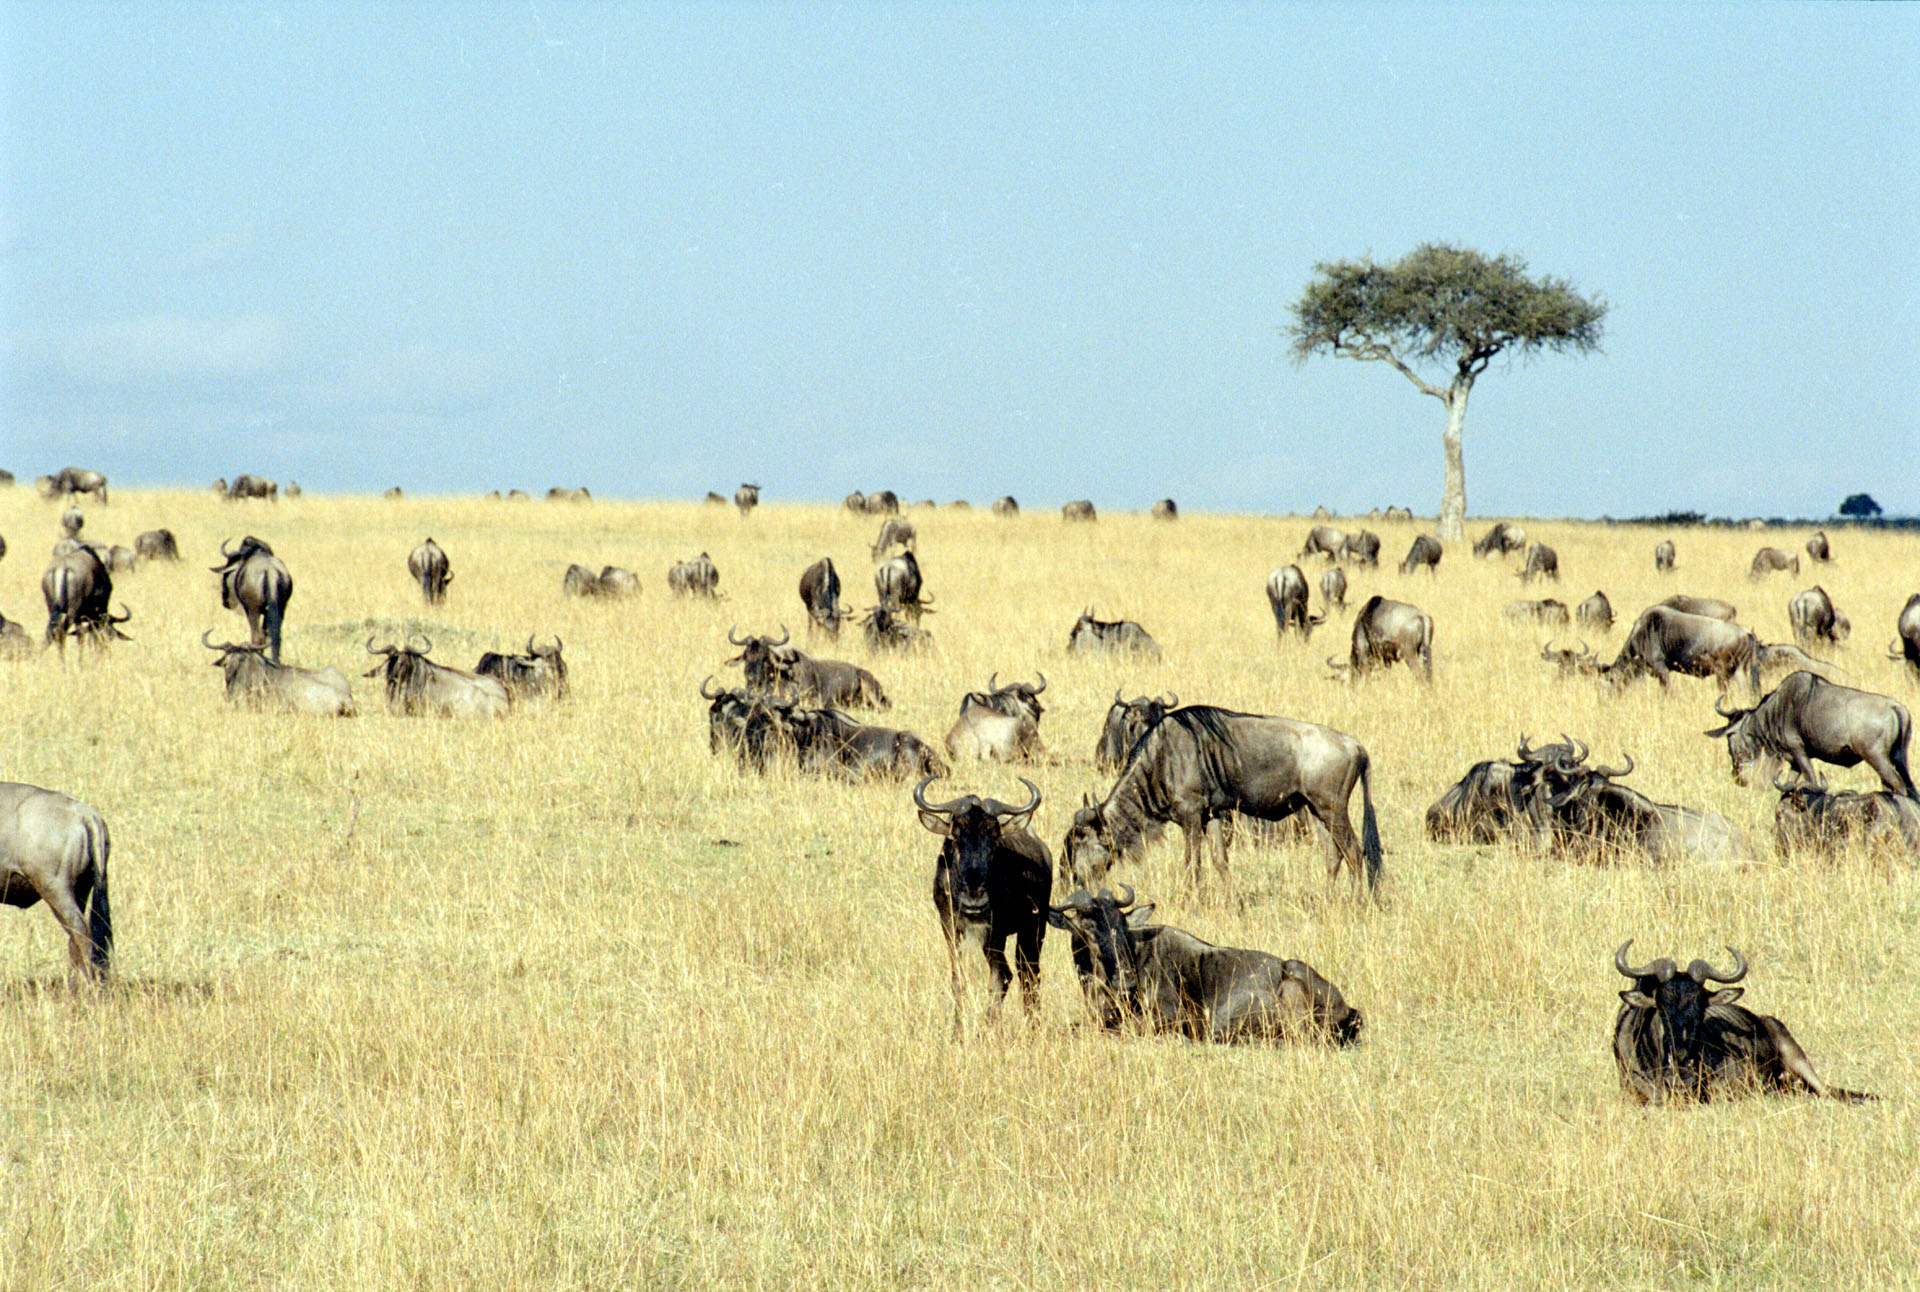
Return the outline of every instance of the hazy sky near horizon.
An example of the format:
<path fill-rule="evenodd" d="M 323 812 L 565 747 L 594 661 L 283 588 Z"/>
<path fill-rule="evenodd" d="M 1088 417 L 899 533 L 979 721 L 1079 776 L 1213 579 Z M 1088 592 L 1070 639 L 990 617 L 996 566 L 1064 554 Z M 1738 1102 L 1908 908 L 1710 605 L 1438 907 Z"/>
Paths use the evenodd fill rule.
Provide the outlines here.
<path fill-rule="evenodd" d="M 579 483 L 611 497 L 684 497 L 758 480 L 768 499 L 834 499 L 854 488 L 1131 509 L 1168 494 L 1190 509 L 1283 511 L 1438 505 L 1443 409 L 1382 364 L 1287 358 L 1288 309 L 1321 260 L 1398 256 L 1429 240 L 1509 253 L 1609 303 L 1602 354 L 1495 364 L 1476 386 L 1465 432 L 1470 513 L 1598 516 L 1667 510 L 1819 516 L 1862 489 L 1896 513 L 1920 508 L 1920 5 L 578 4 L 1 4 L 0 463 L 26 478 L 74 462 L 123 483 L 192 484 L 249 470 L 322 491 L 466 492 Z"/>

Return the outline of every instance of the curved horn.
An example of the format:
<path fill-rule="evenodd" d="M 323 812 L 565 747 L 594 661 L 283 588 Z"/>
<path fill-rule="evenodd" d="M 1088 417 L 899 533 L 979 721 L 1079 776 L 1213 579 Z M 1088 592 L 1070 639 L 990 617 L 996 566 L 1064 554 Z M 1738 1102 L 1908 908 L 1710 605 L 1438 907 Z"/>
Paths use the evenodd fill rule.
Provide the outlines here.
<path fill-rule="evenodd" d="M 1614 769 L 1603 766 L 1595 766 L 1591 770 L 1595 775 L 1610 779 L 1624 777 L 1632 773 L 1634 761 L 1630 753 L 1625 754 L 1626 766 L 1621 769 Z"/>
<path fill-rule="evenodd" d="M 1116 898 L 1116 904 L 1123 913 L 1134 905 L 1136 897 L 1135 891 L 1131 885 L 1119 885 L 1126 890 L 1126 897 L 1122 899 Z"/>
<path fill-rule="evenodd" d="M 556 656 L 560 655 L 563 651 L 563 641 L 560 636 L 556 633 L 555 638 L 555 644 L 552 650 L 552 654 Z"/>
<path fill-rule="evenodd" d="M 990 693 L 997 691 L 997 671 L 992 671 L 990 675 L 988 691 Z"/>
<path fill-rule="evenodd" d="M 1028 804 L 1021 806 L 1012 806 L 996 800 L 988 800 L 987 805 L 989 811 L 996 816 L 1015 816 L 1025 814 L 1036 810 L 1041 801 L 1041 792 L 1033 782 L 1024 777 L 1020 777 L 1021 782 L 1027 786 L 1031 796 Z"/>
<path fill-rule="evenodd" d="M 1733 956 L 1735 963 L 1734 969 L 1727 973 L 1715 971 L 1703 960 L 1696 960 L 1689 966 L 1689 974 L 1698 981 L 1703 982 L 1710 980 L 1724 984 L 1732 984 L 1743 980 L 1747 973 L 1749 967 L 1743 956 L 1735 949 L 1730 946 L 1726 948 Z"/>
<path fill-rule="evenodd" d="M 234 643 L 225 642 L 216 644 L 210 642 L 210 629 L 203 632 L 202 639 L 202 645 L 211 650 L 225 652 L 234 650 L 247 649 Z"/>
<path fill-rule="evenodd" d="M 1563 731 L 1562 738 L 1567 744 L 1570 749 L 1577 750 L 1573 757 L 1573 763 L 1577 765 L 1586 761 L 1590 753 L 1589 747 L 1583 742 L 1572 737 Z"/>
<path fill-rule="evenodd" d="M 1520 736 L 1517 751 L 1518 758 L 1523 762 L 1535 762 L 1535 751 L 1530 748 L 1528 736 L 1523 732 Z"/>
<path fill-rule="evenodd" d="M 369 654 L 392 656 L 397 653 L 398 648 L 391 644 L 386 645 L 377 649 L 372 645 L 373 639 L 370 635 L 366 643 L 366 649 Z"/>
<path fill-rule="evenodd" d="M 1047 681 L 1043 673 L 1036 669 L 1036 675 L 1038 678 L 1038 684 L 1034 689 L 1034 694 L 1038 694 L 1045 691 L 1047 685 Z"/>
<path fill-rule="evenodd" d="M 776 647 L 786 645 L 790 639 L 790 632 L 784 622 L 781 626 L 781 639 L 777 642 L 768 642 L 769 647 Z"/>
<path fill-rule="evenodd" d="M 1615 952 L 1614 961 L 1616 968 L 1622 975 L 1636 979 L 1649 975 L 1660 961 L 1656 960 L 1638 968 L 1630 967 L 1625 958 L 1625 953 L 1632 943 L 1633 939 L 1628 939 Z"/>
<path fill-rule="evenodd" d="M 1776 772 L 1772 778 L 1773 788 L 1784 794 L 1790 791 L 1794 788 L 1790 781 L 1783 783 L 1783 779 L 1786 775 L 1785 769 Z"/>
<path fill-rule="evenodd" d="M 1113 705 L 1124 707 L 1127 703 L 1121 693 L 1120 689 L 1116 687 Z"/>
<path fill-rule="evenodd" d="M 707 686 L 712 680 L 712 674 L 707 676 L 700 685 L 700 693 L 703 698 L 710 701 L 718 698 L 726 693 L 724 689 L 709 691 Z"/>
<path fill-rule="evenodd" d="M 1730 711 L 1723 707 L 1724 695 L 1716 696 L 1713 704 L 1714 710 L 1720 716 L 1730 720 L 1740 718 L 1744 711 L 1735 709 Z"/>
<path fill-rule="evenodd" d="M 1553 649 L 1553 643 L 1555 639 L 1549 638 L 1542 650 L 1542 659 L 1552 662 L 1555 657 L 1555 653 Z"/>
<path fill-rule="evenodd" d="M 745 646 L 751 643 L 754 639 L 750 636 L 748 638 L 742 639 L 736 636 L 737 626 L 730 626 L 728 637 L 729 643 L 736 646 Z"/>
<path fill-rule="evenodd" d="M 114 616 L 109 609 L 106 621 L 109 623 L 122 623 L 130 621 L 131 615 L 130 611 L 123 601 L 122 606 L 122 614 L 118 616 Z"/>
<path fill-rule="evenodd" d="M 925 787 L 938 777 L 926 776 L 914 787 L 913 796 L 915 804 L 923 810 L 940 815 L 949 815 L 963 802 L 964 796 L 938 804 L 929 803 L 924 796 Z"/>
<path fill-rule="evenodd" d="M 1163 706 L 1170 711 L 1179 707 L 1179 700 L 1177 693 L 1169 692 L 1167 699 L 1163 702 Z"/>
<path fill-rule="evenodd" d="M 220 546 L 220 551 L 224 561 L 231 561 L 237 553 L 228 551 L 228 545 L 231 540 L 222 539 Z"/>
<path fill-rule="evenodd" d="M 525 654 L 531 656 L 535 654 L 534 645 L 534 637 L 530 634 L 526 645 Z"/>
<path fill-rule="evenodd" d="M 416 653 L 424 656 L 430 653 L 433 648 L 433 645 L 430 638 L 423 633 L 418 634 L 420 639 L 424 644 Z M 409 649 L 411 651 L 411 643 L 412 639 L 416 634 L 410 633 L 408 637 Z"/>

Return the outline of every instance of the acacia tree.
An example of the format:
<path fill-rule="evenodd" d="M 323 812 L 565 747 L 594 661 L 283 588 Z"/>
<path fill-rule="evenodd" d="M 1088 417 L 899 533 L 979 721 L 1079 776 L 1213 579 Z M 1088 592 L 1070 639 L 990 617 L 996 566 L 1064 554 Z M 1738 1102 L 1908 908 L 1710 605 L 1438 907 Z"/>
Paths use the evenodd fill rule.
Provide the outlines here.
<path fill-rule="evenodd" d="M 1565 280 L 1527 277 L 1525 262 L 1510 254 L 1493 257 L 1443 244 L 1425 244 L 1393 264 L 1379 265 L 1367 260 L 1316 264 L 1314 276 L 1293 308 L 1291 353 L 1298 363 L 1320 353 L 1389 364 L 1446 407 L 1445 472 L 1437 535 L 1446 541 L 1463 538 L 1466 505 L 1461 433 L 1472 383 L 1500 353 L 1528 354 L 1540 351 L 1586 353 L 1598 349 L 1606 303 L 1581 297 Z M 1413 369 L 1416 362 L 1452 368 L 1445 386 L 1428 382 Z"/>

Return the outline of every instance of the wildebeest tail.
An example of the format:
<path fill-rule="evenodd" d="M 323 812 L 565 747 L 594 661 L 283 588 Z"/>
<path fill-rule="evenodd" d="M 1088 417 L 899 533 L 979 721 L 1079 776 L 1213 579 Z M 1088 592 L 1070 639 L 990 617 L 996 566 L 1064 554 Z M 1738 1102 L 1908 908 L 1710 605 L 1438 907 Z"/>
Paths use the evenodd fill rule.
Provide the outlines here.
<path fill-rule="evenodd" d="M 280 662 L 281 652 L 282 628 L 285 610 L 285 602 L 277 597 L 271 597 L 263 610 L 263 614 L 271 658 L 276 664 Z"/>
<path fill-rule="evenodd" d="M 88 823 L 86 829 L 95 877 L 88 904 L 89 934 L 92 946 L 91 959 L 94 967 L 103 973 L 109 966 L 113 937 L 108 884 L 108 861 L 110 850 L 110 838 L 104 820 L 96 817 Z"/>
<path fill-rule="evenodd" d="M 1359 760 L 1360 782 L 1363 796 L 1362 847 L 1370 891 L 1377 891 L 1383 868 L 1382 849 L 1370 788 L 1370 756 L 1362 747 Z"/>

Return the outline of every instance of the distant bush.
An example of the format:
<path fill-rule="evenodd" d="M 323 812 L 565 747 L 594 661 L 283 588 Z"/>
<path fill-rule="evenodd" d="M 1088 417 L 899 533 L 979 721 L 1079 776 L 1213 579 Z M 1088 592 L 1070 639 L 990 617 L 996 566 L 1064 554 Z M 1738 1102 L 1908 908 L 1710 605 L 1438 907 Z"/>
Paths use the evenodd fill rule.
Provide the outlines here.
<path fill-rule="evenodd" d="M 1879 517 L 1882 513 L 1882 508 L 1870 495 L 1863 493 L 1848 496 L 1839 507 L 1838 514 L 1842 516 L 1860 518 Z"/>

